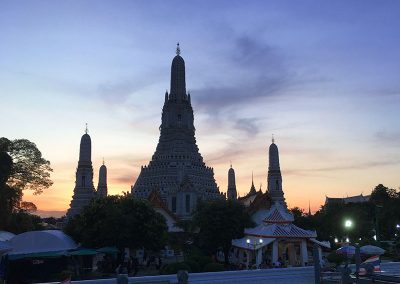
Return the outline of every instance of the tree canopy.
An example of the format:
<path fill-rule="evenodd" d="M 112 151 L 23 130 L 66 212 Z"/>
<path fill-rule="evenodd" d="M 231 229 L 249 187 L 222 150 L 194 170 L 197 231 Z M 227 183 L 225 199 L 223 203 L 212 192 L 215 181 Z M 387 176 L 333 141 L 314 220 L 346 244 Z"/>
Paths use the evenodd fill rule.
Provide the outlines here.
<path fill-rule="evenodd" d="M 379 183 L 372 191 L 369 201 L 360 203 L 347 203 L 341 202 L 323 205 L 321 209 L 311 216 L 300 215 L 298 210 L 293 213 L 297 214 L 295 220 L 295 224 L 306 229 L 316 229 L 319 239 L 324 240 L 330 240 L 333 244 L 334 238 L 343 239 L 348 236 L 352 240 L 358 240 L 361 238 L 362 242 L 374 242 L 373 236 L 377 234 L 378 239 L 383 240 L 394 240 L 396 231 L 396 224 L 400 223 L 400 196 L 398 192 Z M 343 223 L 347 220 L 351 220 L 353 224 L 351 228 L 346 228 Z"/>
<path fill-rule="evenodd" d="M 164 247 L 168 238 L 166 221 L 164 217 L 158 213 L 145 201 L 134 198 L 131 194 L 126 194 L 122 196 L 109 196 L 95 199 L 84 209 L 82 213 L 77 215 L 69 221 L 64 231 L 70 235 L 77 241 L 81 243 L 85 246 L 92 247 L 116 246 L 119 248 L 127 247 L 133 249 L 145 248 L 151 250 L 158 250 Z"/>
<path fill-rule="evenodd" d="M 25 139 L 8 140 L 8 138 L 0 138 L 0 229 L 9 230 L 17 233 L 36 228 L 41 218 L 28 214 L 36 211 L 36 207 L 33 203 L 22 201 L 23 194 L 23 190 L 28 189 L 33 190 L 35 194 L 40 194 L 46 188 L 52 185 L 50 178 L 50 173 L 52 170 L 50 166 L 50 162 L 44 159 L 35 144 Z"/>
<path fill-rule="evenodd" d="M 237 201 L 229 200 L 219 199 L 208 202 L 204 202 L 200 204 L 198 209 L 195 214 L 193 220 L 195 224 L 199 229 L 199 233 L 198 235 L 200 248 L 201 247 L 210 253 L 215 253 L 219 247 L 223 249 L 225 256 L 225 262 L 228 262 L 228 257 L 232 239 L 235 239 L 243 237 L 245 228 L 254 226 L 248 213 L 246 212 L 243 204 Z"/>
<path fill-rule="evenodd" d="M 34 194 L 40 194 L 45 189 L 51 186 L 53 183 L 50 178 L 50 172 L 52 172 L 49 161 L 43 158 L 41 152 L 34 143 L 26 139 L 21 139 L 9 140 L 3 137 L 0 140 L 0 151 L 8 153 L 13 162 L 11 171 L 7 181 L 7 184 L 12 187 L 22 190 L 28 189 L 33 190 Z"/>

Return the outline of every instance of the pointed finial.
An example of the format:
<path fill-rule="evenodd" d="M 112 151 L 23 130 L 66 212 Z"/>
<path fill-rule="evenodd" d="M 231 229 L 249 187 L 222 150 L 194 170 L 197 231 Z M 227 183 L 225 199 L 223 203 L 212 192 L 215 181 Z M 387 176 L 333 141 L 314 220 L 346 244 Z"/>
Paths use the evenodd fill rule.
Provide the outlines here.
<path fill-rule="evenodd" d="M 252 185 L 254 186 L 253 172 L 252 170 Z"/>
<path fill-rule="evenodd" d="M 86 126 L 85 133 L 88 134 L 88 123 L 86 123 Z"/>
<path fill-rule="evenodd" d="M 310 203 L 310 199 L 309 201 L 309 213 L 308 211 L 309 216 L 311 216 L 311 212 Z"/>
<path fill-rule="evenodd" d="M 103 158 L 103 165 L 105 165 L 104 156 Z"/>
<path fill-rule="evenodd" d="M 177 43 L 176 54 L 179 56 L 181 52 L 180 50 L 180 47 L 179 42 Z"/>
<path fill-rule="evenodd" d="M 230 168 L 232 168 L 232 161 L 230 161 Z"/>
<path fill-rule="evenodd" d="M 272 135 L 272 143 L 274 143 L 275 142 L 274 135 L 273 133 Z"/>

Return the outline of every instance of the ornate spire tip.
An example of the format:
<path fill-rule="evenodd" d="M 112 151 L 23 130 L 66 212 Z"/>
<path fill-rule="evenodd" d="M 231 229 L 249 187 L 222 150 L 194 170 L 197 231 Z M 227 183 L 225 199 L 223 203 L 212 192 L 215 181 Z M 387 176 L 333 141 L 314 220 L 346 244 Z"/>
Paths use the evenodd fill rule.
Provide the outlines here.
<path fill-rule="evenodd" d="M 86 122 L 85 134 L 88 134 L 88 124 Z"/>
<path fill-rule="evenodd" d="M 181 52 L 179 42 L 177 43 L 176 54 L 179 56 Z"/>
<path fill-rule="evenodd" d="M 274 143 L 275 142 L 274 135 L 273 133 L 272 135 L 272 143 Z"/>

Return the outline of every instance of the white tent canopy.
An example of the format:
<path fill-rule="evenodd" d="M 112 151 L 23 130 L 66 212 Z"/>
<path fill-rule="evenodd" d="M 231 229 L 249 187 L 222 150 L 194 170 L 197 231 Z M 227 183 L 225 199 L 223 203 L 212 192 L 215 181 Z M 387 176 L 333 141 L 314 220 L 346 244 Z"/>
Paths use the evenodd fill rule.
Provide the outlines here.
<path fill-rule="evenodd" d="M 16 235 L 10 232 L 4 231 L 0 231 L 0 242 L 3 242 L 8 241 L 14 237 Z"/>
<path fill-rule="evenodd" d="M 61 251 L 75 249 L 77 248 L 77 244 L 69 236 L 58 230 L 46 230 L 42 231 L 33 231 L 27 232 L 17 235 L 11 239 L 10 243 L 12 250 L 9 255 L 34 253 L 45 252 Z"/>

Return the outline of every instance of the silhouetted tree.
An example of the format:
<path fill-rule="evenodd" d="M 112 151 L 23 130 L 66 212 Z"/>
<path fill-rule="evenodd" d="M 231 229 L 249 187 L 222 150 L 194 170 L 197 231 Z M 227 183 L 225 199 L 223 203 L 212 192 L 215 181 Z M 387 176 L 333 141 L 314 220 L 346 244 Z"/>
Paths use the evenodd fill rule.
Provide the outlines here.
<path fill-rule="evenodd" d="M 198 208 L 194 216 L 193 221 L 199 229 L 198 240 L 199 238 L 199 245 L 209 253 L 215 253 L 220 248 L 222 249 L 225 255 L 225 262 L 228 263 L 228 257 L 232 239 L 241 238 L 244 234 L 244 228 L 254 226 L 249 215 L 245 210 L 244 205 L 236 201 L 220 199 L 201 203 Z"/>
<path fill-rule="evenodd" d="M 160 250 L 165 246 L 167 239 L 167 227 L 165 219 L 162 215 L 158 213 L 145 201 L 134 198 L 131 194 L 127 194 L 122 196 L 109 196 L 102 198 L 96 198 L 84 209 L 82 213 L 77 215 L 69 221 L 64 231 L 70 235 L 77 241 L 88 247 L 93 247 L 116 246 L 121 249 L 125 247 L 133 249 L 145 248 L 151 250 Z"/>
<path fill-rule="evenodd" d="M 0 138 L 0 151 L 8 153 L 11 157 L 13 162 L 11 171 L 8 178 L 7 183 L 9 186 L 23 190 L 27 189 L 29 190 L 33 190 L 34 194 L 38 194 L 42 193 L 43 189 L 50 187 L 53 183 L 50 178 L 50 172 L 52 172 L 49 161 L 43 158 L 41 153 L 35 144 L 29 140 L 23 139 L 9 140 L 3 137 L 4 138 Z"/>
<path fill-rule="evenodd" d="M 30 224 L 38 224 L 38 217 L 28 214 L 36 211 L 36 206 L 30 202 L 22 202 L 23 192 L 26 189 L 33 190 L 35 194 L 40 194 L 46 188 L 52 185 L 50 178 L 50 173 L 52 170 L 50 166 L 50 162 L 44 159 L 35 144 L 25 139 L 8 140 L 4 137 L 0 139 L 0 229 L 9 230 L 15 232 L 19 232 L 29 230 L 38 226 Z M 24 223 L 26 225 L 24 230 Z"/>
<path fill-rule="evenodd" d="M 397 193 L 395 189 L 391 189 L 381 184 L 378 184 L 374 189 L 371 194 L 370 201 L 371 202 L 378 205 L 383 205 L 383 204 L 391 199 L 399 198 L 399 194 Z"/>

